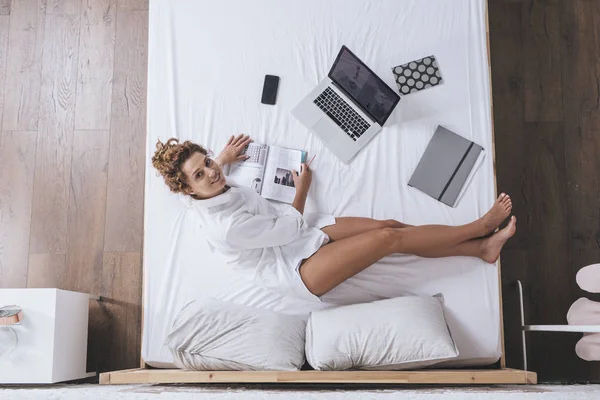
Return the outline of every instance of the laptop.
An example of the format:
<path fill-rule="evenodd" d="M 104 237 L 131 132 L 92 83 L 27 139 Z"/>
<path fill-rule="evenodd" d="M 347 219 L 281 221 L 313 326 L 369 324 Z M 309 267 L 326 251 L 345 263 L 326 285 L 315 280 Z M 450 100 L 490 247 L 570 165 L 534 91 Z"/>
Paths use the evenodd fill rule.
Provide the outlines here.
<path fill-rule="evenodd" d="M 292 110 L 292 114 L 304 125 L 320 137 L 324 143 L 342 162 L 347 163 L 379 132 L 401 98 L 381 79 L 345 46 L 342 47 L 326 79 L 322 81 Z"/>

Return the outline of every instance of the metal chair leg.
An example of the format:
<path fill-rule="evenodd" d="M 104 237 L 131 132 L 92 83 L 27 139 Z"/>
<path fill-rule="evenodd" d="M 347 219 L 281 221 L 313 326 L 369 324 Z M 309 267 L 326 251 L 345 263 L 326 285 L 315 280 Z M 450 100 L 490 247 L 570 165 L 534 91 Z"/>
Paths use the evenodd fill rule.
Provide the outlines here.
<path fill-rule="evenodd" d="M 517 285 L 519 293 L 520 312 L 521 322 L 521 328 L 523 359 L 523 368 L 526 372 L 528 368 L 527 361 L 527 357 L 526 336 L 525 331 L 523 328 L 525 325 L 523 291 L 522 283 L 517 279 Z"/>

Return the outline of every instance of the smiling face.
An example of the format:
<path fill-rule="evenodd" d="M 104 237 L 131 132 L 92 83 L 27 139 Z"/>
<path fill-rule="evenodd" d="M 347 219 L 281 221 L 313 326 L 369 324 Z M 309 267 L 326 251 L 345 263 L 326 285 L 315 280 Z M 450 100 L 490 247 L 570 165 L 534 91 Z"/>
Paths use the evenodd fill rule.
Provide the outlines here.
<path fill-rule="evenodd" d="M 187 194 L 192 195 L 199 199 L 206 199 L 214 197 L 222 193 L 226 183 L 225 177 L 220 166 L 213 160 L 209 157 L 199 152 L 195 152 L 183 163 L 182 170 L 186 177 L 188 185 L 186 190 Z"/>

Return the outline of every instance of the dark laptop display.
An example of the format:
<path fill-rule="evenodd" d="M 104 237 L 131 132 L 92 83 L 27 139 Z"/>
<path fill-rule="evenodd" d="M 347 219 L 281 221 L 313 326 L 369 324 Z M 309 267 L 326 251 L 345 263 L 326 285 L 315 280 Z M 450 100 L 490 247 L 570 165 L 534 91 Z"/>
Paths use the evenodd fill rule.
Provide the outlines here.
<path fill-rule="evenodd" d="M 343 46 L 329 74 L 330 79 L 346 93 L 363 111 L 369 115 L 382 126 L 389 116 L 400 98 L 397 94 L 351 52 L 347 47 Z"/>

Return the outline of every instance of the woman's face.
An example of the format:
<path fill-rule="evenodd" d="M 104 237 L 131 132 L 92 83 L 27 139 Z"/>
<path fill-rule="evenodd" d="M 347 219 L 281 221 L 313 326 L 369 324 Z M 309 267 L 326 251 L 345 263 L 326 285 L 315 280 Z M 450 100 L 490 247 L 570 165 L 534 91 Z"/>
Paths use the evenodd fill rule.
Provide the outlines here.
<path fill-rule="evenodd" d="M 202 199 L 207 199 L 215 196 L 221 193 L 226 184 L 225 178 L 219 165 L 209 157 L 196 151 L 183 165 L 182 170 L 186 176 L 187 180 L 189 186 L 187 190 L 189 195 L 194 195 Z"/>

